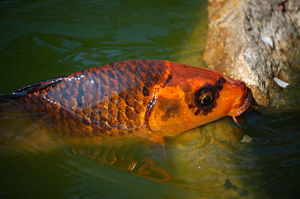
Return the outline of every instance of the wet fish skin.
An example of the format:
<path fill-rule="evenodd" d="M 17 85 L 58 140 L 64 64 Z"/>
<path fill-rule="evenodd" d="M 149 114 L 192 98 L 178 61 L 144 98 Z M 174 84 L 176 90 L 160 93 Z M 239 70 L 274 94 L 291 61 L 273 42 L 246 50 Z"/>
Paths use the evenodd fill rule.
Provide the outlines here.
<path fill-rule="evenodd" d="M 9 99 L 28 112 L 37 115 L 63 135 L 91 137 L 101 137 L 138 136 L 158 140 L 165 136 L 172 136 L 187 130 L 228 115 L 233 116 L 239 115 L 249 107 L 249 95 L 243 82 L 234 80 L 215 71 L 162 60 L 130 60 L 105 65 L 88 69 L 65 76 L 43 81 L 27 86 L 0 98 Z M 213 99 L 209 104 L 204 105 L 198 101 L 207 95 L 211 95 Z"/>

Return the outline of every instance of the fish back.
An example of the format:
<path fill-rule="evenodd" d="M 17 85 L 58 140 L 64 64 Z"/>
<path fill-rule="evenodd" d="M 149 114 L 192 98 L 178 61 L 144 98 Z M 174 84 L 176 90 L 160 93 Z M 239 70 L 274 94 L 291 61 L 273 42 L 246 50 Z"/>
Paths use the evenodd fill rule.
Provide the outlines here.
<path fill-rule="evenodd" d="M 152 60 L 131 60 L 109 64 L 89 69 L 66 76 L 39 82 L 21 89 L 5 96 L 18 102 L 23 108 L 33 113 L 38 114 L 53 127 L 61 133 L 66 134 L 90 136 L 107 136 L 124 135 L 132 134 L 145 128 L 145 117 L 149 108 L 149 104 L 157 89 L 163 85 L 167 78 L 169 67 L 166 61 Z"/>

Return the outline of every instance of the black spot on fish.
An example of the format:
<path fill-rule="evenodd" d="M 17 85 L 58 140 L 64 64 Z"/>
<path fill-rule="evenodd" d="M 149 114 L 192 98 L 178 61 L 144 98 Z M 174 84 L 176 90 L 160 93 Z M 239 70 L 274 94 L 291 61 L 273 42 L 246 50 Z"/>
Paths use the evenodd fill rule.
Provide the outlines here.
<path fill-rule="evenodd" d="M 195 105 L 193 104 L 188 104 L 188 108 L 191 108 L 189 109 L 195 108 Z"/>
<path fill-rule="evenodd" d="M 225 77 L 223 77 L 219 78 L 219 79 L 215 84 L 215 85 L 218 90 L 222 90 L 223 88 L 223 84 L 227 81 L 223 78 Z"/>
<path fill-rule="evenodd" d="M 166 121 L 170 118 L 172 117 L 176 117 L 179 114 L 181 105 L 180 104 L 177 100 L 173 100 L 166 98 L 160 97 L 159 100 L 160 102 L 159 107 L 164 113 L 161 118 L 162 121 Z"/>
<path fill-rule="evenodd" d="M 171 81 L 172 77 L 172 75 L 168 75 L 168 76 L 163 86 L 161 87 L 165 87 L 166 85 L 167 84 Z"/>
<path fill-rule="evenodd" d="M 147 87 L 143 87 L 143 88 L 142 92 L 144 96 L 149 96 L 149 91 Z"/>
<path fill-rule="evenodd" d="M 200 113 L 200 109 L 198 109 L 193 113 L 196 115 L 198 115 Z"/>

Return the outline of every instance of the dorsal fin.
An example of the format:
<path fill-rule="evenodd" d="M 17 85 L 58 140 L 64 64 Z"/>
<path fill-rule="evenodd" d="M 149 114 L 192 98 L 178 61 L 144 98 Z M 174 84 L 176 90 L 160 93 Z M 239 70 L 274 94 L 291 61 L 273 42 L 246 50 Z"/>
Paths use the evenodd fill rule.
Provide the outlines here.
<path fill-rule="evenodd" d="M 8 101 L 24 97 L 29 94 L 34 93 L 34 92 L 46 89 L 46 88 L 55 86 L 55 85 L 63 80 L 65 76 L 61 77 L 46 80 L 34 83 L 27 86 L 21 88 L 11 93 L 3 95 L 0 96 L 0 101 Z"/>

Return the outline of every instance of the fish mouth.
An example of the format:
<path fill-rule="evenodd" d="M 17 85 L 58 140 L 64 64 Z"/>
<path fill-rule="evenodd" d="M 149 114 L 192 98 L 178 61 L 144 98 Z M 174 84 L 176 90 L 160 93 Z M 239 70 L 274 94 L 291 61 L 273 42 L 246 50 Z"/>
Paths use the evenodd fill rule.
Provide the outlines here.
<path fill-rule="evenodd" d="M 245 95 L 241 98 L 244 99 L 242 105 L 236 110 L 238 111 L 233 111 L 231 115 L 232 118 L 235 123 L 239 126 L 240 126 L 236 118 L 236 116 L 238 116 L 245 112 L 250 106 L 252 101 L 252 96 L 251 91 L 250 89 L 246 87 L 245 90 Z"/>
<path fill-rule="evenodd" d="M 239 106 L 238 110 L 233 112 L 232 116 L 235 117 L 233 116 L 238 116 L 245 112 L 250 106 L 252 101 L 252 97 L 251 92 L 249 88 L 246 88 L 245 91 L 245 96 L 241 98 L 245 100 L 244 101 L 240 107 Z"/>

